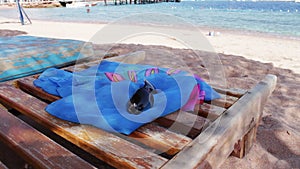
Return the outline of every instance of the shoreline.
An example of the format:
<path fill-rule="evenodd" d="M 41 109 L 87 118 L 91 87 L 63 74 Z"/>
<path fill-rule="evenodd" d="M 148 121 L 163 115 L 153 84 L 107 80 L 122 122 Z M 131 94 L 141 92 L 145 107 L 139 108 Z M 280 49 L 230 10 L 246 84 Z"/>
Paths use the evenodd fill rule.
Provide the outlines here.
<path fill-rule="evenodd" d="M 300 41 L 300 35 L 296 34 L 277 33 L 275 32 L 266 32 L 254 30 L 245 30 L 237 28 L 232 28 L 216 26 L 198 25 L 196 25 L 188 21 L 185 23 L 193 25 L 194 27 L 198 27 L 200 29 L 204 29 L 215 30 L 219 32 L 228 32 L 240 34 L 244 34 L 251 35 L 269 37 L 273 37 L 285 39 L 298 40 Z M 45 19 L 41 18 L 37 19 L 35 18 L 31 18 L 32 20 L 41 21 L 48 20 L 46 21 L 55 22 L 81 23 L 96 24 L 106 24 L 117 21 L 123 18 L 122 16 L 121 18 L 110 21 L 106 21 L 100 20 L 101 21 L 96 20 L 88 21 L 79 21 L 75 20 L 67 21 L 56 19 L 47 18 Z M 0 5 L 0 9 L 5 9 L 9 10 L 16 7 L 14 7 L 1 4 Z M 101 0 L 94 0 L 90 2 L 96 2 L 99 4 L 96 6 L 103 6 L 105 1 Z M 10 19 L 18 19 L 17 13 L 15 17 L 7 17 Z M 92 15 L 92 12 L 94 7 L 88 7 L 89 8 L 91 12 L 90 14 Z M 81 8 L 84 13 L 87 9 L 87 7 Z M 181 20 L 185 22 L 185 18 L 177 17 Z M 184 26 L 177 25 L 173 25 L 174 27 L 178 27 L 179 28 Z M 51 1 L 45 1 L 45 3 L 49 2 L 53 2 Z M 110 2 L 114 1 L 108 0 L 106 1 Z M 63 7 L 56 7 L 59 8 L 65 8 Z M 40 9 L 38 8 L 32 8 L 35 9 Z M 139 24 L 137 23 L 132 23 L 135 24 Z M 0 15 L 0 19 L 1 21 L 1 17 Z M 29 1 L 28 4 L 30 4 Z M 31 2 L 34 3 L 36 2 Z"/>
<path fill-rule="evenodd" d="M 232 34 L 241 35 L 255 36 L 259 36 L 265 38 L 274 38 L 279 39 L 296 41 L 300 41 L 300 36 L 296 36 L 280 34 L 264 32 L 255 31 L 247 30 L 243 30 L 231 28 L 225 28 L 209 26 L 202 26 L 192 25 L 196 28 L 197 28 L 203 32 L 204 30 L 208 33 L 209 31 L 220 32 L 220 33 L 224 32 Z M 78 24 L 93 24 L 97 25 L 101 24 L 102 25 L 106 25 L 115 22 L 115 21 L 109 22 L 111 21 L 99 21 L 95 22 L 89 21 L 72 21 L 52 20 L 47 20 L 47 21 L 39 19 L 33 19 L 33 21 L 44 22 L 62 23 L 73 24 L 71 23 Z M 15 20 L 12 22 L 18 22 L 20 21 L 16 18 L 8 18 L 0 16 L 0 24 L 1 24 L 3 20 Z M 182 26 L 173 26 L 178 29 L 183 28 Z M 154 25 L 159 27 L 161 26 L 159 25 Z M 1 5 L 0 8 L 1 10 Z"/>
<path fill-rule="evenodd" d="M 190 24 L 197 28 L 201 30 L 206 30 L 207 32 L 211 31 L 218 32 L 225 32 L 233 34 L 241 35 L 258 36 L 266 38 L 274 38 L 290 40 L 300 41 L 300 36 L 289 35 L 283 34 L 272 33 L 266 32 L 255 31 L 249 30 L 244 30 L 232 28 L 226 28 L 210 26 L 196 25 L 189 23 Z M 50 20 L 52 19 L 46 21 L 53 22 L 62 23 L 66 23 L 87 24 L 109 24 L 114 22 L 116 21 L 70 21 L 54 20 Z M 18 20 L 17 18 L 5 18 L 4 16 L 2 19 L 0 15 L 0 23 L 1 25 L 1 20 L 5 19 Z M 184 28 L 184 26 L 181 26 L 173 25 L 176 29 Z M 45 21 L 41 19 L 33 19 L 34 21 L 43 22 Z M 159 27 L 161 25 L 154 25 Z M 1 5 L 0 8 L 1 10 Z"/>
<path fill-rule="evenodd" d="M 261 33 L 255 33 L 247 31 L 240 31 L 224 29 L 204 27 L 195 27 L 202 33 L 204 38 L 209 42 L 215 52 L 224 54 L 242 56 L 249 59 L 259 61 L 265 63 L 272 63 L 274 66 L 286 69 L 291 69 L 296 73 L 300 74 L 300 59 L 299 55 L 300 51 L 300 39 L 294 39 L 283 36 L 277 36 Z M 21 25 L 17 19 L 11 19 L 0 17 L 0 29 L 6 29 L 24 31 L 33 36 L 40 36 L 56 38 L 73 39 L 85 41 L 90 41 L 97 32 L 109 24 L 109 22 L 90 23 L 84 22 L 73 22 L 49 21 L 33 20 L 33 25 Z M 124 43 L 131 44 L 129 43 L 148 45 L 161 45 L 176 48 L 182 48 L 182 43 L 180 44 L 178 39 L 170 37 L 153 37 L 148 36 L 144 37 L 131 37 L 132 39 L 126 39 Z M 181 34 L 192 37 L 192 33 L 187 30 L 183 30 L 178 27 L 172 27 L 173 30 L 177 30 Z M 126 34 L 126 29 L 130 29 L 132 27 L 137 25 L 132 24 L 118 30 L 120 34 Z M 219 32 L 219 34 L 214 36 L 208 36 L 209 31 Z M 163 27 L 156 25 L 152 25 L 153 28 L 157 26 L 159 29 Z"/>
<path fill-rule="evenodd" d="M 209 31 L 220 32 L 220 33 L 225 32 L 233 34 L 241 35 L 258 36 L 266 38 L 275 38 L 287 40 L 291 40 L 300 41 L 300 36 L 296 36 L 280 34 L 264 32 L 255 31 L 247 30 L 243 30 L 231 28 L 212 27 L 208 26 L 202 26 L 192 25 L 196 28 L 200 30 L 204 31 L 208 33 Z M 49 20 L 49 22 L 69 23 L 94 24 L 105 24 L 105 25 L 115 22 L 103 21 L 99 21 L 95 22 L 89 21 L 83 22 L 85 21 L 67 21 L 53 20 Z M 184 30 L 184 27 L 182 26 L 175 26 L 173 27 L 179 29 L 183 28 Z M 36 19 L 35 21 L 44 21 L 42 20 Z M 160 27 L 160 25 L 156 25 L 154 26 Z M 140 25 L 138 24 L 137 24 L 135 25 Z"/>

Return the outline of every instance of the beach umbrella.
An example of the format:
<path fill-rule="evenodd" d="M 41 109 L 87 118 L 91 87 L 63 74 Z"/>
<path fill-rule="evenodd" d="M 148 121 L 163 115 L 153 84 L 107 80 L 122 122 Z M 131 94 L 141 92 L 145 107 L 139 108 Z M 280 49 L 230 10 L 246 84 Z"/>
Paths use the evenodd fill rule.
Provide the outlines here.
<path fill-rule="evenodd" d="M 25 24 L 24 20 L 24 16 L 22 15 L 26 15 L 25 16 L 28 20 L 31 25 L 32 23 L 28 16 L 22 7 L 19 2 L 19 0 L 16 1 L 18 10 L 20 15 L 20 21 L 23 26 Z"/>

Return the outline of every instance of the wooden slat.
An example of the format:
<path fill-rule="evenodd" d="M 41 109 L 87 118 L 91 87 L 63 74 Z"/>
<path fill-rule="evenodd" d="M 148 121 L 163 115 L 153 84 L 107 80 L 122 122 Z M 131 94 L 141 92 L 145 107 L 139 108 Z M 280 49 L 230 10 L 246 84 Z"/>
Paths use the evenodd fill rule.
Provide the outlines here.
<path fill-rule="evenodd" d="M 239 140 L 238 141 L 234 146 L 234 149 L 231 155 L 239 158 L 243 158 L 250 150 L 253 145 L 253 144 L 256 139 L 256 135 L 258 126 L 258 122 L 252 129 Z"/>
<path fill-rule="evenodd" d="M 185 168 L 218 168 L 227 158 L 233 150 L 235 142 L 241 138 L 253 127 L 257 124 L 263 109 L 263 107 L 271 93 L 275 88 L 277 78 L 273 75 L 269 75 L 255 87 L 247 93 L 237 102 L 222 115 L 217 119 L 204 131 L 195 139 L 173 158 L 163 167 L 164 169 Z"/>
<path fill-rule="evenodd" d="M 258 127 L 258 122 L 257 125 L 251 129 L 250 130 L 244 137 L 245 144 L 243 157 L 247 154 L 248 154 L 253 145 L 256 140 L 257 129 Z"/>
<path fill-rule="evenodd" d="M 4 164 L 0 161 L 0 169 L 8 169 Z"/>
<path fill-rule="evenodd" d="M 214 87 L 213 87 L 216 92 L 217 90 L 217 92 L 222 94 L 231 96 L 239 98 L 244 95 L 247 91 L 242 89 L 237 89 L 233 88 L 229 89 L 225 89 Z"/>
<path fill-rule="evenodd" d="M 170 131 L 165 128 L 149 123 L 139 128 L 131 134 L 129 136 L 140 142 L 152 148 L 156 149 L 169 155 L 173 155 L 177 153 L 181 150 L 189 143 L 193 140 L 183 135 Z"/>
<path fill-rule="evenodd" d="M 226 109 L 222 107 L 211 105 L 212 104 L 203 103 L 203 104 L 196 106 L 196 111 L 194 111 L 198 113 L 198 115 L 199 115 L 212 121 L 213 121 L 219 117 L 220 115 L 226 111 Z"/>
<path fill-rule="evenodd" d="M 41 99 L 51 102 L 55 101 L 59 99 L 60 99 L 60 97 L 52 95 L 46 92 L 45 92 L 40 88 L 34 86 L 33 81 L 36 79 L 32 77 L 25 77 L 27 78 L 23 78 L 16 81 L 17 87 L 18 87 L 24 91 L 33 95 Z"/>
<path fill-rule="evenodd" d="M 154 127 L 154 125 L 145 125 L 148 127 L 143 127 L 137 131 L 134 131 L 133 135 L 136 137 L 140 137 L 145 139 L 136 139 L 139 141 L 142 141 L 142 143 L 148 146 L 160 150 L 158 151 L 162 151 L 169 150 L 165 152 L 170 155 L 174 155 L 175 154 L 182 149 L 185 145 L 191 141 L 191 139 L 183 135 L 176 134 L 175 132 L 167 131 L 163 133 L 169 136 L 167 137 L 157 137 L 157 132 L 153 131 L 158 131 L 158 127 Z M 43 91 L 39 88 L 35 87 L 32 82 L 35 78 L 24 78 L 17 81 L 17 86 L 28 93 L 29 93 L 37 97 L 47 101 L 52 101 L 50 102 L 57 100 L 58 98 Z M 164 129 L 160 129 L 161 132 Z M 147 141 L 145 141 L 146 139 L 145 138 L 147 137 Z M 172 139 L 172 142 L 169 140 Z M 184 140 L 186 141 L 181 141 Z"/>
<path fill-rule="evenodd" d="M 0 136 L 1 140 L 7 145 L 13 148 L 16 153 L 24 158 L 24 160 L 31 164 L 33 167 L 40 168 L 73 168 L 77 167 L 82 168 L 95 168 L 90 164 L 86 162 L 77 156 L 56 143 L 33 128 L 4 109 L 5 108 L 0 107 Z"/>
<path fill-rule="evenodd" d="M 97 128 L 87 125 L 79 125 L 61 120 L 49 114 L 44 110 L 47 104 L 13 87 L 5 85 L 0 85 L 0 102 L 3 102 L 7 105 L 9 105 L 18 111 L 29 117 L 69 141 L 80 147 L 100 159 L 117 168 L 135 168 L 139 167 L 148 168 L 158 168 L 164 164 L 167 160 L 136 145 L 122 139 L 121 138 Z"/>
<path fill-rule="evenodd" d="M 234 148 L 231 154 L 231 156 L 234 156 L 238 158 L 242 158 L 244 156 L 245 152 L 244 153 L 245 146 L 244 142 L 245 144 L 244 136 L 242 139 L 238 140 L 239 141 L 235 143 Z"/>
<path fill-rule="evenodd" d="M 155 148 L 161 152 L 171 155 L 175 155 L 177 153 L 182 149 L 189 143 L 193 140 L 187 137 L 180 134 L 177 134 L 166 129 L 167 128 L 160 127 L 151 123 L 149 123 L 139 128 L 131 134 L 129 136 L 140 142 L 141 142 L 148 146 Z"/>
<path fill-rule="evenodd" d="M 158 122 L 161 125 L 168 128 L 168 130 L 174 131 L 181 134 L 186 135 L 192 138 L 194 138 L 198 135 L 199 135 L 202 130 L 209 122 L 209 120 L 194 114 L 182 111 L 178 111 L 156 120 L 154 121 Z"/>
<path fill-rule="evenodd" d="M 217 99 L 207 102 L 207 103 L 221 107 L 228 109 L 230 107 L 239 99 L 236 97 L 231 96 L 227 95 L 220 94 L 221 96 L 221 98 Z"/>

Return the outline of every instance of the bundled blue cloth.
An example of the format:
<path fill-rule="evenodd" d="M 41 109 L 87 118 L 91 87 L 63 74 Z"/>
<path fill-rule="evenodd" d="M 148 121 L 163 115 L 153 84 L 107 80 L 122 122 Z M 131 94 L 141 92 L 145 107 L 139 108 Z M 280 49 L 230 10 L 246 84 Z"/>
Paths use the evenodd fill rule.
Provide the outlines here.
<path fill-rule="evenodd" d="M 209 101 L 220 97 L 221 96 L 199 77 L 180 70 L 154 67 L 149 65 L 137 65 L 106 61 L 104 60 L 98 65 L 90 68 L 83 71 L 72 73 L 63 70 L 52 68 L 48 69 L 42 73 L 38 79 L 34 81 L 35 85 L 41 88 L 48 93 L 62 97 L 61 99 L 49 104 L 46 108 L 47 112 L 59 118 L 76 123 L 89 124 L 111 132 L 117 132 L 129 135 L 131 133 L 139 127 L 144 124 L 152 121 L 159 117 L 164 116 L 180 109 L 189 110 L 193 110 L 195 105 L 205 101 Z M 145 85 L 145 80 L 155 87 L 156 92 L 152 96 L 153 101 L 152 105 L 147 107 L 139 114 L 131 114 L 128 110 L 128 102 L 137 91 Z"/>

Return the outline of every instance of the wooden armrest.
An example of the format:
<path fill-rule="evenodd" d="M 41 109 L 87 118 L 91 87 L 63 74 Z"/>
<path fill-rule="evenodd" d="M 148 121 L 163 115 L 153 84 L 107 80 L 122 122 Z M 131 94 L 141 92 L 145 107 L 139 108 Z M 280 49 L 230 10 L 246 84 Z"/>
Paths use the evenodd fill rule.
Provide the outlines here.
<path fill-rule="evenodd" d="M 241 138 L 257 124 L 262 114 L 263 107 L 271 93 L 274 91 L 276 83 L 277 77 L 273 75 L 267 75 L 265 78 L 243 96 L 223 114 L 218 118 L 195 139 L 163 167 L 164 169 L 183 168 L 218 168 L 227 158 L 231 153 L 234 148 L 235 142 Z"/>

